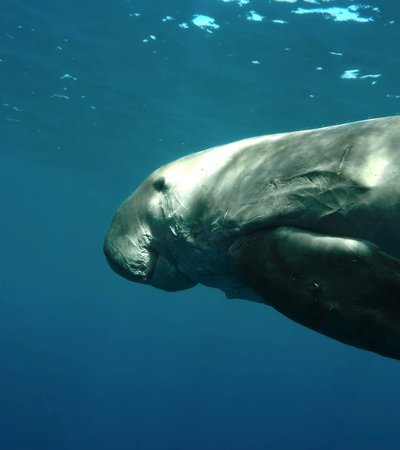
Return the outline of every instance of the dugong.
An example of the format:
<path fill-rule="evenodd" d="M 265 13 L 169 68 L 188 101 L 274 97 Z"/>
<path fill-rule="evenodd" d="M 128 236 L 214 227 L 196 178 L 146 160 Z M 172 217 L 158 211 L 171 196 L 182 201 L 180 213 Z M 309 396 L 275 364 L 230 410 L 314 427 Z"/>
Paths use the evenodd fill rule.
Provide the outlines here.
<path fill-rule="evenodd" d="M 316 129 L 269 135 L 242 140 L 186 156 L 162 167 L 152 173 L 116 211 L 104 240 L 104 252 L 111 267 L 125 278 L 169 291 L 188 289 L 199 283 L 222 290 L 228 298 L 238 298 L 265 303 L 298 323 L 345 343 L 400 360 L 400 116 L 368 120 Z"/>

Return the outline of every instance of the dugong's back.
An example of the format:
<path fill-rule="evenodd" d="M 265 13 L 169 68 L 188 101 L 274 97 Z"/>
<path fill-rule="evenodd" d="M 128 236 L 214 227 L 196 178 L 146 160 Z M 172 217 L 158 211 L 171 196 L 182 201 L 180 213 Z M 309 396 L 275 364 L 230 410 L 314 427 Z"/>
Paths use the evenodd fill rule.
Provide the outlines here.
<path fill-rule="evenodd" d="M 388 250 L 388 246 L 400 257 L 398 224 L 400 220 L 400 117 L 395 116 L 352 123 L 324 128 L 265 136 L 219 147 L 178 160 L 175 164 L 185 164 L 196 159 L 195 168 L 203 174 L 200 182 L 194 169 L 188 170 L 187 178 L 197 180 L 194 184 L 178 182 L 187 188 L 175 190 L 180 202 L 191 206 L 179 212 L 183 229 L 187 223 L 197 232 L 197 239 L 216 243 L 258 230 L 285 225 L 301 227 L 327 233 L 370 240 Z"/>

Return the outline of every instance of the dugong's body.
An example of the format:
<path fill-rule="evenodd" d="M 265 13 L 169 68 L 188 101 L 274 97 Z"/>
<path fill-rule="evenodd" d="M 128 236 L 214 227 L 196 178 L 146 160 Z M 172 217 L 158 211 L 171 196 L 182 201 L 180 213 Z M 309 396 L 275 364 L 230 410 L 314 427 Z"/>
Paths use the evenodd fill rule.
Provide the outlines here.
<path fill-rule="evenodd" d="M 171 291 L 188 288 L 200 283 L 222 289 L 227 296 L 265 302 L 300 323 L 344 342 L 400 359 L 400 117 L 387 117 L 318 129 L 265 136 L 247 139 L 187 156 L 156 170 L 117 210 L 105 239 L 104 249 L 111 266 L 124 277 Z"/>

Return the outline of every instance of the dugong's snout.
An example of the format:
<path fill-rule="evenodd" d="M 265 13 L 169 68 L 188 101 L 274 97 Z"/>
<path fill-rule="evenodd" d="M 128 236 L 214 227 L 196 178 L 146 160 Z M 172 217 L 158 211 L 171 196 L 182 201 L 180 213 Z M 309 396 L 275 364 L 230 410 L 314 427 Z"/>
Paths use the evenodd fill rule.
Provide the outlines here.
<path fill-rule="evenodd" d="M 145 284 L 150 284 L 151 280 L 156 264 L 158 257 L 157 253 L 148 249 L 139 247 L 126 239 L 121 239 L 116 242 L 108 234 L 104 241 L 103 250 L 108 263 L 114 272 L 128 280 Z"/>
<path fill-rule="evenodd" d="M 128 280 L 144 284 L 149 284 L 160 289 L 167 291 L 176 291 L 189 289 L 198 283 L 188 278 L 184 275 L 164 256 L 154 251 L 147 249 L 141 249 L 131 258 L 126 255 L 132 254 L 132 249 L 128 247 L 119 248 L 115 245 L 106 237 L 103 248 L 107 260 L 112 270 Z"/>
<path fill-rule="evenodd" d="M 136 237 L 132 238 L 128 236 L 118 236 L 114 231 L 112 226 L 108 232 L 104 241 L 103 250 L 107 260 L 112 270 L 128 280 L 144 284 L 149 284 L 160 289 L 167 291 L 176 291 L 189 289 L 198 283 L 190 279 L 180 272 L 174 263 L 151 247 L 148 241 L 148 237 L 146 234 L 141 240 Z"/>

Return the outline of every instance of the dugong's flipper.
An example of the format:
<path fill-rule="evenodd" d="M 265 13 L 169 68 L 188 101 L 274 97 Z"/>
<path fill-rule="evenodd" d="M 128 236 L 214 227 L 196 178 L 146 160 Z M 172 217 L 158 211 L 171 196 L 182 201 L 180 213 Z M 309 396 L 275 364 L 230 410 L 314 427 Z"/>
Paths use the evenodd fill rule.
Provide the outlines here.
<path fill-rule="evenodd" d="M 240 278 L 270 305 L 283 314 L 295 321 L 319 332 L 348 344 L 400 360 L 400 261 L 391 257 L 369 242 L 324 235 L 293 227 L 281 227 L 275 229 L 257 232 L 241 238 L 232 245 L 229 252 Z"/>

